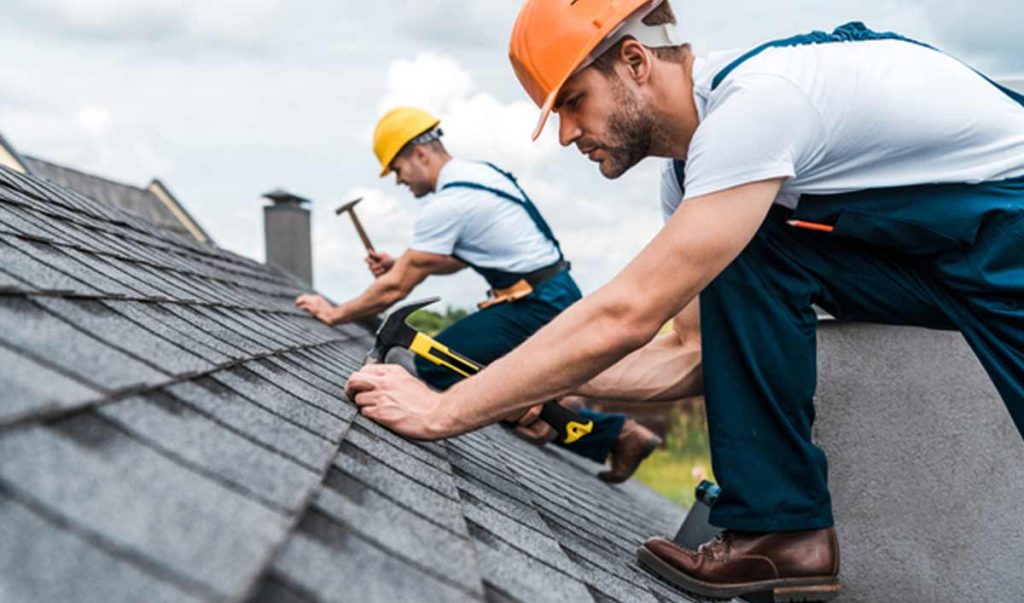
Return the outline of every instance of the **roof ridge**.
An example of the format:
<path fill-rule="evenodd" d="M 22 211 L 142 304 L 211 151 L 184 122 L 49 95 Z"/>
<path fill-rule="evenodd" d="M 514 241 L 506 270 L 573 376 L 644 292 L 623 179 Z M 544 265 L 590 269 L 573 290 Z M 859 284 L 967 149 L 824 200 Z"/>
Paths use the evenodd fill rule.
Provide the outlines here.
<path fill-rule="evenodd" d="M 85 171 L 81 169 L 72 167 L 33 155 L 27 154 L 21 154 L 21 157 L 28 160 L 42 163 L 86 177 L 104 181 L 104 182 L 130 188 L 142 193 L 153 194 L 148 189 L 94 173 Z M 40 177 L 33 173 L 31 176 Z M 31 172 L 31 167 L 27 166 Z"/>

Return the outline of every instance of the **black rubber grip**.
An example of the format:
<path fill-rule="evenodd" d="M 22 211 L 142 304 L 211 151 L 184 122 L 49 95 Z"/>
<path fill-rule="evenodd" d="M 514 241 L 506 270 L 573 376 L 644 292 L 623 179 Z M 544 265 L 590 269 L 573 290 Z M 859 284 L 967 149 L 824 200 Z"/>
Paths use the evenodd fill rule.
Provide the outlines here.
<path fill-rule="evenodd" d="M 581 424 L 589 422 L 578 414 L 562 406 L 556 402 L 548 402 L 543 404 L 540 417 L 543 420 L 558 432 L 562 442 L 568 438 L 569 434 L 567 427 L 570 422 L 575 422 Z"/>

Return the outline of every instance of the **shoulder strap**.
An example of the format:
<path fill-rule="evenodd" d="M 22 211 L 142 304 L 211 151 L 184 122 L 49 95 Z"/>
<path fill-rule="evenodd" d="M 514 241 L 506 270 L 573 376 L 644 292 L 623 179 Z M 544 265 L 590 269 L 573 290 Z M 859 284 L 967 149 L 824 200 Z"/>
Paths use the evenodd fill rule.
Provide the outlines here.
<path fill-rule="evenodd" d="M 490 163 L 485 164 L 509 180 L 520 194 L 522 198 L 517 197 L 505 191 L 474 182 L 466 181 L 457 181 L 446 183 L 441 190 L 446 190 L 450 188 L 464 188 L 488 192 L 498 197 L 515 203 L 523 207 L 542 235 L 552 243 L 558 252 L 560 259 L 564 259 L 560 245 L 553 232 L 538 210 L 520 186 L 514 176 Z"/>
<path fill-rule="evenodd" d="M 913 40 L 892 32 L 876 32 L 866 27 L 864 23 L 857 21 L 840 26 L 830 33 L 818 30 L 784 39 L 767 42 L 745 53 L 716 74 L 712 81 L 711 90 L 716 89 L 730 73 L 747 61 L 767 50 L 773 48 L 855 41 L 882 40 L 888 39 L 905 41 L 929 48 L 934 48 L 924 43 Z"/>
<path fill-rule="evenodd" d="M 672 164 L 673 171 L 681 192 L 685 198 L 685 168 L 686 162 L 683 160 L 673 159 Z"/>
<path fill-rule="evenodd" d="M 767 42 L 745 53 L 717 73 L 712 80 L 711 90 L 715 90 L 728 76 L 734 70 L 748 60 L 771 48 L 832 43 L 880 40 L 897 40 L 918 45 L 938 52 L 942 52 L 930 45 L 893 32 L 876 32 L 868 28 L 863 22 L 855 21 L 840 26 L 830 33 L 818 30 L 784 39 Z M 999 84 L 964 62 L 966 65 L 1017 103 L 1024 106 L 1024 95 Z"/>

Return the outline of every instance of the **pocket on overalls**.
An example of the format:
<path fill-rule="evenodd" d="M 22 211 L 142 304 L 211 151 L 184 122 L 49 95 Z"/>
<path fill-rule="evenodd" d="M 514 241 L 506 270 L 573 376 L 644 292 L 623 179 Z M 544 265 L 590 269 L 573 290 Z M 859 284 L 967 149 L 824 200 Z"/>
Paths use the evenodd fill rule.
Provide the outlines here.
<path fill-rule="evenodd" d="M 918 222 L 852 210 L 839 212 L 835 217 L 833 235 L 857 240 L 874 247 L 896 250 L 909 255 L 926 255 L 967 248 L 971 241 L 961 240 L 938 231 Z"/>

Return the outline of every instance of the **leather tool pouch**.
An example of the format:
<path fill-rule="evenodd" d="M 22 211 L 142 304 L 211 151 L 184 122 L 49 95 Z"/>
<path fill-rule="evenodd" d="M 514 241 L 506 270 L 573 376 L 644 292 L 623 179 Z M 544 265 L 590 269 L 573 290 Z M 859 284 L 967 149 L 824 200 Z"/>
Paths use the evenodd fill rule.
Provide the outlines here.
<path fill-rule="evenodd" d="M 493 306 L 508 302 L 513 302 L 526 297 L 534 291 L 533 287 L 528 283 L 526 279 L 521 279 L 509 287 L 501 289 L 493 289 L 489 291 L 487 300 L 478 303 L 478 308 L 482 310 Z"/>

